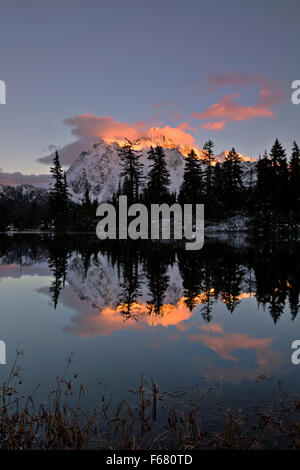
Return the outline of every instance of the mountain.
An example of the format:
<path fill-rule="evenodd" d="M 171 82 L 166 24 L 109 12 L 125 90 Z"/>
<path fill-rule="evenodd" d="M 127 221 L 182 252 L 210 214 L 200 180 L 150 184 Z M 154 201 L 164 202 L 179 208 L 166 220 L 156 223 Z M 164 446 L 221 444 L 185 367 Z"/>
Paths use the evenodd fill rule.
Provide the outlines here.
<path fill-rule="evenodd" d="M 76 202 L 80 202 L 83 197 L 85 186 L 85 179 L 83 176 L 85 171 L 90 188 L 90 196 L 92 200 L 96 199 L 100 202 L 108 201 L 118 189 L 120 179 L 121 167 L 119 161 L 118 151 L 121 143 L 105 141 L 102 139 L 93 144 L 90 148 L 82 152 L 69 168 L 66 174 L 69 187 L 70 197 Z M 168 171 L 169 169 L 171 183 L 170 188 L 171 192 L 178 192 L 182 182 L 185 162 L 184 156 L 188 154 L 192 147 L 184 145 L 179 146 L 174 142 L 164 136 L 157 134 L 154 131 L 147 139 L 141 140 L 138 147 L 142 155 L 141 160 L 144 165 L 146 177 L 149 167 L 149 162 L 147 153 L 151 145 L 154 146 L 159 145 L 164 148 Z M 244 162 L 245 174 L 250 170 L 251 164 L 255 159 L 239 154 Z M 224 161 L 228 151 L 224 151 L 216 157 L 218 161 Z M 200 160 L 203 155 L 202 150 L 196 150 Z"/>
<path fill-rule="evenodd" d="M 0 185 L 0 230 L 12 230 L 16 228 L 20 229 L 27 228 L 34 229 L 39 227 L 37 221 L 48 211 L 49 192 L 45 189 L 26 184 L 21 185 L 17 186 Z"/>
<path fill-rule="evenodd" d="M 77 202 L 81 201 L 84 191 L 85 181 L 82 174 L 85 172 L 90 186 L 90 197 L 101 202 L 109 200 L 113 194 L 117 191 L 120 179 L 121 167 L 119 161 L 118 150 L 120 147 L 118 143 L 114 143 L 108 144 L 103 141 L 99 141 L 93 145 L 90 149 L 81 153 L 78 158 L 70 167 L 66 174 L 71 198 Z M 184 158 L 182 153 L 176 148 L 165 148 L 165 152 L 168 170 L 170 171 L 171 180 L 171 184 L 170 188 L 173 193 L 178 191 L 183 177 L 184 165 Z M 147 145 L 141 149 L 141 160 L 145 168 L 145 177 L 149 166 L 149 162 L 147 156 L 147 151 L 151 148 Z"/>
<path fill-rule="evenodd" d="M 120 178 L 121 169 L 118 151 L 123 142 L 111 142 L 107 140 L 100 139 L 85 151 L 81 152 L 77 159 L 72 163 L 66 173 L 69 189 L 70 197 L 73 201 L 78 203 L 82 201 L 85 189 L 85 184 L 84 171 L 90 187 L 90 198 L 101 202 L 108 201 L 118 189 Z M 179 145 L 170 139 L 159 134 L 154 127 L 146 138 L 141 140 L 137 148 L 142 154 L 141 160 L 144 166 L 145 177 L 149 168 L 148 152 L 151 146 L 161 145 L 164 150 L 171 181 L 170 190 L 177 193 L 182 183 L 185 161 L 184 157 L 189 153 L 192 147 L 185 144 Z M 49 190 L 29 184 L 23 184 L 16 186 L 0 185 L 0 204 L 14 201 L 20 203 L 24 206 L 36 200 L 37 206 L 43 206 L 49 201 Z M 244 180 L 246 184 L 253 179 L 253 164 L 255 158 L 239 154 L 244 164 Z M 217 161 L 223 162 L 228 154 L 228 149 L 216 156 Z M 203 156 L 202 149 L 195 149 L 200 160 Z"/>
<path fill-rule="evenodd" d="M 25 203 L 31 203 L 36 201 L 38 205 L 42 205 L 48 202 L 49 197 L 49 193 L 47 189 L 42 188 L 28 184 L 22 184 L 17 186 L 1 185 L 0 183 L 0 202 L 17 201 Z"/>
<path fill-rule="evenodd" d="M 122 290 L 121 285 L 124 279 L 118 277 L 118 273 L 109 261 L 106 256 L 99 254 L 91 260 L 88 268 L 86 272 L 82 257 L 73 252 L 68 261 L 68 267 L 66 279 L 68 284 L 81 300 L 84 300 L 92 309 L 96 309 L 96 314 L 102 313 L 103 309 L 108 308 L 115 310 L 120 304 L 122 297 Z M 179 301 L 183 294 L 182 278 L 177 265 L 168 267 L 168 286 L 164 295 L 164 304 L 176 305 Z M 149 288 L 145 280 L 141 266 L 139 268 L 140 279 L 142 280 L 137 301 L 140 306 L 144 306 L 143 312 L 147 311 L 147 302 L 151 298 L 149 292 Z"/>

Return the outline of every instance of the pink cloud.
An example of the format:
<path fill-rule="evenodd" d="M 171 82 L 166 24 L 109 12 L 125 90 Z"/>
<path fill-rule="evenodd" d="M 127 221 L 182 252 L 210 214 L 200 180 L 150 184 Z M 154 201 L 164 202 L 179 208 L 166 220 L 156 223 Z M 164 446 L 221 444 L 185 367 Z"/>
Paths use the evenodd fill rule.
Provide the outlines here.
<path fill-rule="evenodd" d="M 257 104 L 266 104 L 273 106 L 283 101 L 286 95 L 286 94 L 281 85 L 273 80 L 256 74 L 249 76 L 241 72 L 230 74 L 208 74 L 207 79 L 210 85 L 212 91 L 218 88 L 223 87 L 235 86 L 240 87 L 250 86 L 253 87 L 259 87 L 260 90 Z"/>
<path fill-rule="evenodd" d="M 178 124 L 177 128 L 183 131 L 189 130 L 193 132 L 198 132 L 198 129 L 192 126 L 187 122 L 180 122 L 182 123 Z"/>
<path fill-rule="evenodd" d="M 243 95 L 240 92 L 232 94 L 226 94 L 221 100 L 210 106 L 203 112 L 194 112 L 190 114 L 190 118 L 209 121 L 200 125 L 201 128 L 219 131 L 223 129 L 228 121 L 245 121 L 252 120 L 259 117 L 275 117 L 274 107 L 278 104 L 283 101 L 285 97 L 285 93 L 281 86 L 276 82 L 265 77 L 254 75 L 248 76 L 243 73 L 235 73 L 233 74 L 211 74 L 207 76 L 208 81 L 211 87 L 211 91 L 221 87 L 237 86 L 242 87 L 248 86 L 255 87 L 259 87 L 259 93 L 258 98 L 255 104 L 247 106 L 239 104 L 235 101 Z"/>
<path fill-rule="evenodd" d="M 146 127 L 146 123 L 143 121 L 135 122 L 130 124 L 125 122 L 116 121 L 112 116 L 95 116 L 91 114 L 82 114 L 71 118 L 67 118 L 62 122 L 72 128 L 72 134 L 81 137 L 104 137 L 119 139 L 124 139 L 125 136 L 132 140 L 140 138 L 145 133 Z"/>
<path fill-rule="evenodd" d="M 205 324 L 200 326 L 199 329 L 203 330 L 203 331 L 219 333 L 224 333 L 223 326 L 220 324 L 214 323 L 216 324 L 211 323 L 209 324 Z"/>
<path fill-rule="evenodd" d="M 200 125 L 200 127 L 207 130 L 220 131 L 225 127 L 225 121 L 210 121 Z"/>
<path fill-rule="evenodd" d="M 253 350 L 259 353 L 265 352 L 270 346 L 272 342 L 272 338 L 254 338 L 247 334 L 237 333 L 225 333 L 221 336 L 199 335 L 192 335 L 188 338 L 193 342 L 200 341 L 208 347 L 213 350 L 223 359 L 228 360 L 237 361 L 237 358 L 232 355 L 232 351 L 247 349 Z M 259 358 L 262 356 L 259 354 Z"/>
<path fill-rule="evenodd" d="M 173 140 L 176 144 L 181 145 L 185 145 L 196 146 L 194 137 L 190 134 L 181 129 L 179 126 L 175 128 L 168 126 L 163 126 L 165 127 L 158 128 L 157 131 L 162 135 L 169 139 Z"/>
<path fill-rule="evenodd" d="M 165 126 L 162 125 L 154 127 L 152 123 L 148 123 L 141 121 L 131 123 L 118 121 L 109 116 L 95 116 L 91 114 L 82 114 L 71 118 L 67 118 L 62 122 L 71 128 L 71 133 L 78 138 L 77 140 L 60 148 L 50 148 L 51 153 L 38 159 L 39 162 L 48 164 L 52 162 L 54 150 L 58 150 L 61 161 L 64 165 L 69 165 L 79 156 L 81 152 L 88 149 L 93 143 L 101 138 L 108 142 L 119 142 L 124 141 L 126 137 L 131 140 L 142 139 L 149 139 L 154 134 L 162 136 L 167 140 L 173 142 L 173 147 L 177 146 L 186 146 L 197 147 L 193 136 L 185 130 L 195 130 L 186 123 L 180 125 L 176 127 Z"/>
<path fill-rule="evenodd" d="M 260 105 L 248 106 L 239 105 L 234 101 L 238 98 L 242 96 L 241 93 L 236 93 L 234 94 L 227 94 L 218 102 L 209 107 L 203 112 L 199 113 L 197 112 L 191 113 L 191 118 L 198 119 L 215 119 L 222 118 L 228 121 L 240 121 L 251 120 L 257 117 L 267 116 L 268 117 L 274 117 L 274 111 L 267 106 Z"/>

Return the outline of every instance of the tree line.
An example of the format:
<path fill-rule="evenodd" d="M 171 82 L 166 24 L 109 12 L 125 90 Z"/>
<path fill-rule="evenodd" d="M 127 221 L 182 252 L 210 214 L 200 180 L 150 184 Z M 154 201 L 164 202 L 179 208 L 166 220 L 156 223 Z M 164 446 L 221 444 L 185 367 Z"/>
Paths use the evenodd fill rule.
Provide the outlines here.
<path fill-rule="evenodd" d="M 24 236 L 12 237 L 1 234 L 0 256 L 5 258 L 6 262 L 21 265 L 24 259 L 33 263 L 47 260 L 49 268 L 53 276 L 49 289 L 49 295 L 55 309 L 58 305 L 71 265 L 69 261 L 75 254 L 80 262 L 78 272 L 83 284 L 87 277 L 94 276 L 98 269 L 102 272 L 101 255 L 107 258 L 118 274 L 120 293 L 118 300 L 120 315 L 126 320 L 138 320 L 136 313 L 136 303 L 143 297 L 141 292 L 145 292 L 142 284 L 147 284 L 147 308 L 149 315 L 163 315 L 167 289 L 172 281 L 170 277 L 170 268 L 177 262 L 182 282 L 184 303 L 191 312 L 195 307 L 206 322 L 210 322 L 215 314 L 214 307 L 219 299 L 232 315 L 246 294 L 253 295 L 261 308 L 261 315 L 269 314 L 276 324 L 282 316 L 288 315 L 292 321 L 296 318 L 300 307 L 299 301 L 300 285 L 299 244 L 286 242 L 274 244 L 264 243 L 246 246 L 241 249 L 222 242 L 208 241 L 202 251 L 188 252 L 182 248 L 166 244 L 127 241 L 119 242 L 108 240 L 99 244 L 92 235 L 84 237 L 44 234 L 29 237 Z"/>
<path fill-rule="evenodd" d="M 150 148 L 148 152 L 149 168 L 147 175 L 142 162 L 142 153 L 136 149 L 138 142 L 127 140 L 118 152 L 122 170 L 118 190 L 108 202 L 116 204 L 120 195 L 127 195 L 128 204 L 140 202 L 146 205 L 167 203 L 192 204 L 205 204 L 205 220 L 219 221 L 234 216 L 246 216 L 248 225 L 256 233 L 271 234 L 285 230 L 297 235 L 300 221 L 300 149 L 294 141 L 291 155 L 288 159 L 286 151 L 277 138 L 269 153 L 265 152 L 255 163 L 250 163 L 245 171 L 245 165 L 237 151 L 233 148 L 226 154 L 224 162 L 219 162 L 214 154 L 214 144 L 210 139 L 204 144 L 202 159 L 192 149 L 186 157 L 182 184 L 177 195 L 170 190 L 171 180 L 164 149 L 159 146 Z M 52 231 L 94 231 L 97 223 L 96 214 L 98 202 L 91 199 L 89 184 L 85 171 L 82 175 L 82 182 L 84 189 L 81 203 L 75 203 L 70 199 L 68 184 L 57 151 L 50 171 L 52 182 L 47 204 L 40 208 L 35 201 L 17 215 L 7 210 L 7 204 L 0 200 L 0 212 L 2 228 L 8 221 L 18 228 L 44 228 Z"/>
<path fill-rule="evenodd" d="M 254 233 L 272 236 L 288 231 L 293 235 L 297 236 L 300 222 L 300 151 L 296 142 L 293 143 L 292 153 L 289 159 L 285 150 L 277 138 L 269 153 L 265 152 L 256 162 L 245 165 L 239 153 L 233 148 L 226 154 L 224 162 L 219 162 L 214 153 L 214 142 L 208 140 L 204 145 L 201 160 L 193 149 L 185 158 L 185 163 L 183 179 L 180 189 L 177 195 L 170 191 L 170 176 L 163 148 L 159 146 L 155 148 L 151 147 L 148 153 L 149 171 L 145 178 L 141 160 L 141 152 L 135 149 L 138 142 L 127 142 L 119 151 L 120 160 L 122 168 L 121 176 L 123 183 L 119 185 L 118 193 L 112 198 L 115 204 L 119 195 L 126 195 L 128 200 L 129 204 L 140 202 L 147 205 L 157 203 L 201 204 L 205 204 L 205 219 L 219 221 L 234 216 L 247 217 L 246 224 Z"/>

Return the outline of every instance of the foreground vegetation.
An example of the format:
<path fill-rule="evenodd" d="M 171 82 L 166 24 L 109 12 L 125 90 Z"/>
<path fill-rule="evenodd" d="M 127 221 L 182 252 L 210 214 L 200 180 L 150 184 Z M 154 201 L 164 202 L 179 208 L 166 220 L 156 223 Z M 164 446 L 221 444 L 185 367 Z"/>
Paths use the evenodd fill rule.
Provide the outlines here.
<path fill-rule="evenodd" d="M 139 389 L 130 391 L 138 397 L 138 405 L 135 406 L 124 400 L 114 407 L 99 393 L 98 407 L 87 411 L 81 407 L 82 396 L 86 393 L 86 387 L 79 385 L 77 406 L 67 405 L 68 398 L 74 394 L 76 375 L 71 379 L 67 377 L 71 359 L 70 357 L 63 375 L 57 382 L 47 403 L 37 403 L 35 396 L 41 383 L 32 394 L 26 398 L 20 395 L 16 387 L 21 381 L 17 363 L 21 353 L 17 353 L 16 360 L 7 380 L 0 387 L 1 398 L 0 419 L 0 448 L 8 450 L 25 450 L 29 449 L 60 450 L 64 449 L 133 450 L 145 449 L 186 451 L 212 449 L 256 450 L 263 449 L 300 449 L 300 401 L 288 394 L 281 382 L 274 384 L 274 402 L 268 405 L 254 405 L 248 409 L 236 409 L 217 402 L 206 420 L 202 420 L 210 393 L 209 387 L 206 391 L 197 394 L 197 400 L 189 398 L 185 392 L 169 393 L 159 391 L 157 384 L 146 382 L 142 375 Z M 267 380 L 264 376 L 259 376 L 256 381 Z"/>

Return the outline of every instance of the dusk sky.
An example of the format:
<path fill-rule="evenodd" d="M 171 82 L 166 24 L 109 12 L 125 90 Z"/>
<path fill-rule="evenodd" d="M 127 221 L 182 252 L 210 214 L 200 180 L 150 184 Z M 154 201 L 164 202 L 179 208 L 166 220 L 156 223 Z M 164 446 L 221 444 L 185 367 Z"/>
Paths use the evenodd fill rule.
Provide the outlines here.
<path fill-rule="evenodd" d="M 5 81 L 7 89 L 7 103 L 0 106 L 1 139 L 0 150 L 0 167 L 3 173 L 46 174 L 49 167 L 37 160 L 50 154 L 55 145 L 59 149 L 75 141 L 67 153 L 62 150 L 63 160 L 66 165 L 76 158 L 85 140 L 100 137 L 140 137 L 151 127 L 158 127 L 165 136 L 200 147 L 210 138 L 216 142 L 215 153 L 233 146 L 244 155 L 258 156 L 271 146 L 277 136 L 289 152 L 293 140 L 299 141 L 300 106 L 291 104 L 291 83 L 300 78 L 299 50 L 300 38 L 299 18 L 300 14 L 300 1 L 242 0 L 179 1 L 175 0 L 112 0 L 108 1 L 84 0 L 13 0 L 1 3 L 0 20 L 0 79 Z M 7 175 L 6 181 L 14 178 Z"/>

